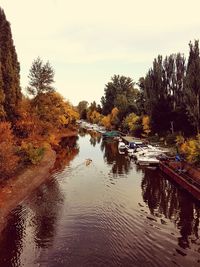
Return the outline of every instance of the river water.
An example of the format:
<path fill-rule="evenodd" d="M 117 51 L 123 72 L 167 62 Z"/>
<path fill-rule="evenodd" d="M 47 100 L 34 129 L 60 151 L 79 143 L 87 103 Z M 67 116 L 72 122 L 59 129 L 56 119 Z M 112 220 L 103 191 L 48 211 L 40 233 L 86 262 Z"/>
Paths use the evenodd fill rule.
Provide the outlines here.
<path fill-rule="evenodd" d="M 99 135 L 89 134 L 81 131 L 77 143 L 78 149 L 75 150 L 69 161 L 58 163 L 49 180 L 38 188 L 12 211 L 7 218 L 7 222 L 0 234 L 0 267 L 23 266 L 95 266 L 182 266 L 200 266 L 200 247 L 199 228 L 200 206 L 189 194 L 179 188 L 175 184 L 164 178 L 158 170 L 147 168 L 140 168 L 125 155 L 118 153 L 117 144 L 111 140 L 103 141 Z M 92 159 L 91 163 L 85 159 Z"/>

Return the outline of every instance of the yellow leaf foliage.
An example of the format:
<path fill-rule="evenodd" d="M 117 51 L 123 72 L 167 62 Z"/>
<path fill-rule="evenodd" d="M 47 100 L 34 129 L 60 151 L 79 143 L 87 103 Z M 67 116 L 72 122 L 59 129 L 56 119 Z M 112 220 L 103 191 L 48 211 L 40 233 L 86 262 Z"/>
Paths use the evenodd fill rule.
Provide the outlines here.
<path fill-rule="evenodd" d="M 95 111 L 90 111 L 87 113 L 87 117 L 90 122 L 93 123 L 98 124 L 101 120 L 102 116 L 98 111 L 94 110 Z"/>
<path fill-rule="evenodd" d="M 138 117 L 135 113 L 130 113 L 124 120 L 123 124 L 131 131 L 134 131 L 136 127 L 137 123 L 139 119 L 139 115 Z"/>
<path fill-rule="evenodd" d="M 183 144 L 185 142 L 185 138 L 181 135 L 177 136 L 176 137 L 176 144 L 179 145 Z"/>
<path fill-rule="evenodd" d="M 111 115 L 110 114 L 108 115 L 103 117 L 101 121 L 101 124 L 107 129 L 111 129 L 112 125 L 111 124 Z"/>
<path fill-rule="evenodd" d="M 193 163 L 199 163 L 200 159 L 200 136 L 198 135 L 196 139 L 192 139 L 192 138 L 185 141 L 181 143 L 180 142 L 179 148 L 180 146 L 180 151 L 185 157 L 188 162 Z"/>
<path fill-rule="evenodd" d="M 102 116 L 102 114 L 100 118 L 100 123 L 107 129 L 111 129 L 115 127 L 118 121 L 118 115 L 119 111 L 118 108 L 114 107 L 111 112 L 111 113 L 106 116 Z"/>
<path fill-rule="evenodd" d="M 70 124 L 74 124 L 77 119 L 79 119 L 79 115 L 77 111 L 75 109 L 69 102 L 64 100 L 64 99 L 59 93 L 55 92 L 48 92 L 50 93 L 39 94 L 33 101 L 34 106 L 35 104 L 35 111 L 39 119 L 44 122 L 48 124 L 50 127 L 60 129 L 69 125 Z"/>
<path fill-rule="evenodd" d="M 144 134 L 143 134 L 146 138 L 150 133 L 151 132 L 150 125 L 150 117 L 147 115 L 146 115 L 142 117 L 142 122 L 143 130 Z"/>

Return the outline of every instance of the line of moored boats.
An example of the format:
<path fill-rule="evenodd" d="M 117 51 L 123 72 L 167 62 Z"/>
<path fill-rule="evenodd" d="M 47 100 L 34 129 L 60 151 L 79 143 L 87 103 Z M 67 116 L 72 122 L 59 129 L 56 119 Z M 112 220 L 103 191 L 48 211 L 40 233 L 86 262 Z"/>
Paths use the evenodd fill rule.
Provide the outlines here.
<path fill-rule="evenodd" d="M 169 150 L 165 148 L 155 145 L 149 144 L 143 140 L 134 138 L 130 136 L 127 136 L 122 133 L 118 131 L 108 131 L 102 126 L 96 124 L 92 124 L 81 120 L 77 123 L 82 127 L 90 131 L 94 131 L 98 132 L 102 134 L 103 138 L 112 138 L 118 141 L 118 150 L 120 154 L 126 154 L 130 157 L 135 159 L 136 163 L 140 165 L 155 166 L 159 166 L 159 169 L 170 178 L 172 179 L 187 191 L 191 193 L 196 199 L 200 200 L 200 169 L 195 167 L 183 160 L 178 162 L 174 157 L 168 157 Z"/>
<path fill-rule="evenodd" d="M 170 152 L 166 149 L 160 147 L 156 145 L 151 145 L 140 139 L 137 139 L 130 136 L 126 136 L 126 135 L 118 131 L 106 131 L 105 127 L 97 125 L 98 124 L 92 124 L 88 122 L 80 120 L 79 123 L 81 127 L 86 129 L 90 131 L 95 131 L 101 133 L 104 138 L 113 138 L 118 141 L 118 150 L 120 154 L 127 154 L 132 158 L 134 158 L 137 164 L 142 165 L 158 165 L 161 158 L 165 157 L 167 152 Z"/>
<path fill-rule="evenodd" d="M 140 139 L 135 139 L 131 137 L 127 136 L 123 136 L 125 137 L 119 138 L 118 147 L 118 149 L 120 154 L 125 154 L 127 151 L 127 153 L 130 157 L 135 159 L 136 163 L 140 165 L 147 165 L 149 166 L 154 165 L 154 166 L 159 164 L 161 158 L 167 157 L 166 153 L 170 152 L 166 149 L 155 145 L 148 144 Z"/>

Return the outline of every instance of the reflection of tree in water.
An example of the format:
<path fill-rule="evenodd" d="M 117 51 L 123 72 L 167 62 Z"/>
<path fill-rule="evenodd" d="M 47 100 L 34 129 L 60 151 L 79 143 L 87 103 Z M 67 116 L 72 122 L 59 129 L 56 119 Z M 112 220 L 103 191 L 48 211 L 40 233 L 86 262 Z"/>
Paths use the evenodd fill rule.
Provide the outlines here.
<path fill-rule="evenodd" d="M 87 134 L 87 130 L 83 128 L 79 128 L 79 132 L 78 132 L 81 137 L 83 137 Z"/>
<path fill-rule="evenodd" d="M 63 203 L 63 196 L 60 190 L 58 182 L 56 180 L 52 180 L 40 187 L 35 194 L 33 199 L 27 203 L 29 207 L 34 213 L 32 221 L 35 229 L 35 235 L 34 233 L 35 242 L 37 247 L 48 247 L 52 245 L 56 230 L 56 222 L 57 224 L 61 204 Z"/>
<path fill-rule="evenodd" d="M 95 147 L 97 143 L 100 143 L 101 139 L 101 134 L 97 132 L 93 131 L 90 131 L 88 132 L 91 138 L 90 139 L 90 144 Z"/>
<path fill-rule="evenodd" d="M 108 164 L 112 165 L 112 172 L 114 175 L 121 174 L 128 174 L 131 168 L 131 166 L 129 158 L 126 158 L 125 155 L 121 155 L 118 150 L 117 143 L 112 141 L 112 138 L 111 140 L 107 139 L 108 140 L 102 140 L 101 147 L 102 152 L 104 152 L 104 158 L 107 162 Z"/>
<path fill-rule="evenodd" d="M 30 201 L 28 205 L 32 210 L 34 214 L 34 218 L 33 220 L 35 227 L 35 242 L 38 247 L 47 247 L 52 244 L 53 239 L 55 234 L 55 229 L 59 214 L 60 208 L 61 203 L 62 205 L 63 199 L 63 195 L 61 194 L 58 181 L 56 179 L 52 179 L 47 183 L 40 187 L 35 194 L 35 198 Z M 79 150 L 77 147 L 77 137 L 70 137 L 62 139 L 59 145 L 56 149 L 57 154 L 57 158 L 55 166 L 55 171 L 64 169 L 70 162 L 78 154 Z"/>
<path fill-rule="evenodd" d="M 189 236 L 194 235 L 194 236 L 196 240 L 199 239 L 198 226 L 199 228 L 199 221 L 200 213 L 199 215 L 200 210 L 199 206 L 198 206 L 192 201 L 191 201 L 183 196 L 181 197 L 179 201 L 180 201 L 180 211 L 179 215 L 180 217 L 178 222 L 177 223 L 178 227 L 180 230 L 181 237 L 179 237 L 178 242 L 179 240 L 179 245 L 183 248 L 185 248 L 190 247 Z"/>
<path fill-rule="evenodd" d="M 79 148 L 77 147 L 77 143 L 78 137 L 76 136 L 72 137 L 63 138 L 59 144 L 56 148 L 57 157 L 55 165 L 55 169 L 59 169 L 59 170 L 63 169 L 68 165 L 70 161 L 72 161 L 79 152 Z"/>
<path fill-rule="evenodd" d="M 86 135 L 90 135 L 90 144 L 95 147 L 98 142 L 98 145 L 101 141 L 101 134 L 99 132 L 90 130 L 87 130 L 83 128 L 80 128 L 79 130 L 79 134 L 82 138 L 83 137 Z"/>
<path fill-rule="evenodd" d="M 141 186 L 142 187 L 143 197 L 144 200 L 148 205 L 151 214 L 155 215 L 159 213 L 163 214 L 166 218 L 174 222 L 180 231 L 181 236 L 178 240 L 179 245 L 183 248 L 188 248 L 190 245 L 189 237 L 192 235 L 197 239 L 199 238 L 198 230 L 199 224 L 200 210 L 200 206 L 194 201 L 192 197 L 185 192 L 179 189 L 171 182 L 158 174 L 158 172 L 149 169 L 145 169 L 145 170 Z"/>
<path fill-rule="evenodd" d="M 6 227 L 1 234 L 0 245 L 0 266 L 5 267 L 17 266 L 21 266 L 20 261 L 20 255 L 22 251 L 23 243 L 23 238 L 25 226 L 25 220 L 23 217 L 24 215 L 22 211 L 22 206 L 18 206 L 18 208 L 14 211 L 12 215 L 9 219 Z"/>

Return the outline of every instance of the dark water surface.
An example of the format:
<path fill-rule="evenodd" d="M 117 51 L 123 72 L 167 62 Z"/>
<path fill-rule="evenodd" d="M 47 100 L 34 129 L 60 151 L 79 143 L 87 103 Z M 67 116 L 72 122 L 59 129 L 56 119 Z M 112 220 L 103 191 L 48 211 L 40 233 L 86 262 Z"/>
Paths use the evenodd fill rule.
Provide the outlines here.
<path fill-rule="evenodd" d="M 156 170 L 139 168 L 124 155 L 119 155 L 116 143 L 102 141 L 100 136 L 92 136 L 81 132 L 78 142 L 79 150 L 71 162 L 59 166 L 48 181 L 35 191 L 9 214 L 6 225 L 0 233 L 0 267 L 15 266 L 129 266 L 191 266 L 200 266 L 200 248 L 199 227 L 200 207 L 191 196 L 166 179 Z M 89 158 L 93 160 L 88 166 L 84 161 Z"/>

